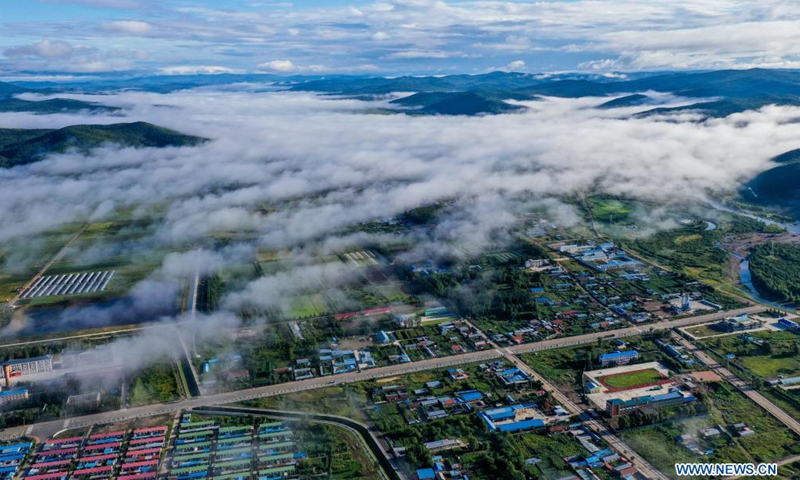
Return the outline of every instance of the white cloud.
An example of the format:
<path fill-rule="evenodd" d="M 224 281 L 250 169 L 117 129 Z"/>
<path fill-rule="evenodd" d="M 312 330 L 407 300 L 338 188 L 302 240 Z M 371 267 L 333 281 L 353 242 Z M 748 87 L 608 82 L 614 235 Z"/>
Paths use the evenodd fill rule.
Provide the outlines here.
<path fill-rule="evenodd" d="M 118 20 L 104 23 L 101 28 L 105 31 L 117 33 L 132 34 L 141 34 L 149 32 L 153 29 L 152 25 L 144 21 L 132 20 Z"/>
<path fill-rule="evenodd" d="M 443 59 L 451 57 L 453 55 L 449 52 L 438 50 L 410 50 L 406 51 L 402 51 L 390 54 L 386 58 L 395 59 Z"/>
<path fill-rule="evenodd" d="M 522 60 L 515 60 L 517 61 L 513 61 L 506 65 L 506 69 L 510 71 L 521 71 L 525 69 L 526 67 L 526 62 Z"/>
<path fill-rule="evenodd" d="M 257 69 L 264 71 L 280 73 L 307 72 L 321 72 L 327 70 L 323 65 L 313 65 L 301 66 L 296 64 L 290 60 L 272 60 L 259 65 Z"/>
<path fill-rule="evenodd" d="M 176 66 L 164 67 L 160 69 L 160 73 L 168 75 L 177 75 L 200 74 L 213 74 L 232 73 L 236 73 L 236 71 L 227 67 L 210 65 L 182 65 Z"/>
<path fill-rule="evenodd" d="M 38 42 L 30 44 L 11 47 L 4 50 L 4 55 L 11 58 L 16 57 L 28 57 L 33 56 L 50 60 L 68 58 L 72 57 L 75 51 L 72 45 L 68 42 L 60 40 L 54 40 L 44 39 Z"/>

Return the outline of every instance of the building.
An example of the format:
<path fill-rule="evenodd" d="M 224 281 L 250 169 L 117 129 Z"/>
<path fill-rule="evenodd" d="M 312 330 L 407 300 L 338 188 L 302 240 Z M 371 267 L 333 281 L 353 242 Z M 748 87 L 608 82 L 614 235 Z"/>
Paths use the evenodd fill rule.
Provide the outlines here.
<path fill-rule="evenodd" d="M 45 356 L 36 357 L 25 359 L 13 359 L 6 361 L 3 365 L 3 370 L 6 386 L 10 388 L 13 377 L 19 377 L 52 371 L 53 369 L 53 358 L 50 354 Z"/>
<path fill-rule="evenodd" d="M 792 377 L 779 379 L 778 383 L 782 386 L 792 386 L 800 384 L 800 376 L 794 376 L 796 377 Z"/>
<path fill-rule="evenodd" d="M 626 415 L 647 407 L 657 409 L 694 402 L 697 399 L 692 395 L 685 395 L 677 388 L 672 388 L 669 392 L 657 395 L 645 395 L 625 400 L 617 398 L 609 399 L 606 404 L 606 413 L 613 418 L 622 415 Z"/>
<path fill-rule="evenodd" d="M 384 330 L 380 330 L 376 336 L 376 341 L 381 344 L 386 344 L 391 342 L 391 338 L 389 336 Z"/>
<path fill-rule="evenodd" d="M 0 393 L 0 406 L 15 403 L 29 399 L 28 389 L 16 389 L 14 390 L 7 390 Z"/>
<path fill-rule="evenodd" d="M 800 331 L 800 324 L 791 320 L 789 320 L 785 318 L 782 318 L 778 320 L 778 324 L 779 326 L 788 330 L 795 331 Z"/>
<path fill-rule="evenodd" d="M 639 358 L 639 352 L 635 350 L 631 350 L 629 351 L 620 351 L 599 355 L 599 360 L 602 366 L 615 365 L 623 365 L 631 363 Z"/>
<path fill-rule="evenodd" d="M 535 405 L 519 404 L 515 405 L 490 409 L 482 411 L 479 415 L 490 430 L 501 432 L 512 432 L 544 427 L 545 423 L 540 414 L 536 409 Z"/>
<path fill-rule="evenodd" d="M 424 316 L 428 317 L 435 316 L 439 316 L 444 315 L 448 313 L 448 309 L 446 307 L 442 306 L 434 306 L 436 307 L 427 308 L 424 312 Z"/>
<path fill-rule="evenodd" d="M 458 439 L 443 439 L 424 443 L 424 447 L 429 450 L 433 452 L 446 450 L 465 447 L 466 445 L 464 442 Z"/>
<path fill-rule="evenodd" d="M 534 269 L 539 269 L 547 266 L 551 263 L 549 259 L 529 259 L 524 263 L 525 268 Z"/>
<path fill-rule="evenodd" d="M 463 401 L 468 403 L 477 402 L 483 399 L 483 394 L 476 390 L 469 390 L 465 391 L 456 392 L 454 395 Z"/>
<path fill-rule="evenodd" d="M 503 384 L 507 386 L 516 385 L 525 385 L 529 383 L 530 379 L 528 375 L 517 367 L 511 368 L 496 372 L 495 374 L 500 380 Z"/>
<path fill-rule="evenodd" d="M 431 468 L 427 468 L 425 469 L 421 469 L 416 471 L 416 476 L 417 480 L 435 480 L 436 476 L 434 470 Z"/>
<path fill-rule="evenodd" d="M 684 353 L 684 348 L 678 345 L 674 345 L 659 339 L 656 343 L 672 358 L 688 367 L 692 367 L 695 363 L 693 359 L 688 354 Z"/>
<path fill-rule="evenodd" d="M 618 269 L 636 267 L 640 263 L 630 258 L 618 256 L 610 260 L 606 263 L 595 266 L 603 271 L 613 270 Z"/>
<path fill-rule="evenodd" d="M 469 376 L 464 370 L 459 368 L 460 369 L 450 369 L 448 370 L 448 374 L 451 378 L 452 379 L 457 381 L 460 380 L 465 380 L 465 379 L 469 378 Z"/>
<path fill-rule="evenodd" d="M 763 321 L 752 317 L 746 314 L 742 314 L 737 316 L 727 318 L 717 323 L 715 328 L 727 332 L 734 332 L 754 329 L 762 327 L 764 323 Z"/>

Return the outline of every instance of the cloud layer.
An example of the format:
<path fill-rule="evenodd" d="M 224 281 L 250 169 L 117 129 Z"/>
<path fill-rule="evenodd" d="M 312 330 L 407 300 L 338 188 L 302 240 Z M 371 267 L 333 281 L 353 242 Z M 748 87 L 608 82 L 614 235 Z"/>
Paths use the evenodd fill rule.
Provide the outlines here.
<path fill-rule="evenodd" d="M 698 123 L 690 113 L 669 121 L 627 118 L 635 109 L 605 111 L 591 108 L 603 99 L 551 99 L 528 103 L 527 113 L 481 117 L 411 117 L 404 115 L 376 115 L 366 113 L 387 103 L 334 99 L 302 93 L 254 93 L 202 91 L 168 94 L 126 93 L 103 96 L 102 102 L 129 108 L 128 119 L 147 121 L 215 140 L 201 147 L 156 149 L 100 149 L 89 157 L 73 154 L 56 155 L 33 165 L 0 171 L 0 240 L 33 235 L 58 223 L 91 216 L 99 218 L 112 209 L 170 204 L 157 234 L 165 243 L 184 244 L 217 230 L 253 231 L 260 243 L 281 249 L 319 240 L 360 222 L 389 217 L 418 206 L 455 198 L 464 210 L 503 210 L 514 214 L 528 201 L 557 198 L 588 190 L 665 201 L 697 199 L 709 192 L 734 189 L 740 180 L 764 168 L 770 157 L 796 147 L 800 126 L 793 122 L 798 110 L 776 107 Z M 57 127 L 77 123 L 117 123 L 120 117 L 10 114 L 0 114 L 0 127 Z"/>
<path fill-rule="evenodd" d="M 756 66 L 800 67 L 800 4 L 778 0 L 744 2 L 737 0 L 667 0 L 647 3 L 636 0 L 557 0 L 544 2 L 425 0 L 361 0 L 344 7 L 340 2 L 321 0 L 302 2 L 257 2 L 232 0 L 223 6 L 206 1 L 92 0 L 37 0 L 49 8 L 30 9 L 17 0 L 7 7 L 3 21 L 5 42 L 0 63 L 0 74 L 34 70 L 99 71 L 128 70 L 159 71 L 176 67 L 213 65 L 238 71 L 319 72 L 377 72 L 396 73 L 477 72 L 512 64 L 533 72 L 576 69 L 631 70 L 696 69 Z M 92 61 L 71 62 L 47 52 L 44 42 L 61 50 L 93 48 Z M 33 52 L 33 57 L 20 56 L 24 51 Z"/>

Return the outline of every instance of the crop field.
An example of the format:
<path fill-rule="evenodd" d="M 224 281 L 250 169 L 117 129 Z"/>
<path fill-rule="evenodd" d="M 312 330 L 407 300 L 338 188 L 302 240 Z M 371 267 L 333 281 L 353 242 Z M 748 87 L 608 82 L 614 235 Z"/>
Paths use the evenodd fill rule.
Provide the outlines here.
<path fill-rule="evenodd" d="M 659 383 L 665 379 L 660 372 L 654 369 L 645 369 L 636 371 L 605 376 L 599 379 L 602 384 L 612 389 L 618 390 L 631 389 Z"/>

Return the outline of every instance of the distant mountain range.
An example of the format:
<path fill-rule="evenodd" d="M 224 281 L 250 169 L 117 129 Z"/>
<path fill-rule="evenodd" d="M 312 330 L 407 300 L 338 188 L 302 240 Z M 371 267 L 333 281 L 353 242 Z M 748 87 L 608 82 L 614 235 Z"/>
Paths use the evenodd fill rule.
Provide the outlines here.
<path fill-rule="evenodd" d="M 91 113 L 108 113 L 119 111 L 119 108 L 106 106 L 101 104 L 69 99 L 57 98 L 39 101 L 29 101 L 16 98 L 0 98 L 0 112 L 29 112 L 41 114 L 64 113 L 75 113 L 81 111 L 85 111 Z"/>
<path fill-rule="evenodd" d="M 5 168 L 32 163 L 51 153 L 62 153 L 72 149 L 85 153 L 94 148 L 109 144 L 125 147 L 148 147 L 193 146 L 202 143 L 205 139 L 180 133 L 144 122 L 104 125 L 79 125 L 56 129 L 38 129 L 34 130 L 16 129 L 0 129 L 0 167 Z"/>
<path fill-rule="evenodd" d="M 509 104 L 503 100 L 503 96 L 499 96 L 491 93 L 469 91 L 471 92 L 422 92 L 395 100 L 389 103 L 413 108 L 405 111 L 414 114 L 465 115 L 471 116 L 473 115 L 509 113 L 525 109 L 521 106 Z"/>
<path fill-rule="evenodd" d="M 722 116 L 770 104 L 795 105 L 800 94 L 800 71 L 752 69 L 662 74 L 646 73 L 608 76 L 596 74 L 569 73 L 561 74 L 532 74 L 497 72 L 478 75 L 462 75 L 381 77 L 337 75 L 329 76 L 296 76 L 286 77 L 268 74 L 242 74 L 150 76 L 129 78 L 90 80 L 65 83 L 33 82 L 0 83 L 0 98 L 28 91 L 53 94 L 72 91 L 98 92 L 131 89 L 164 92 L 208 86 L 254 89 L 286 89 L 294 91 L 309 91 L 346 96 L 367 98 L 399 92 L 440 94 L 438 98 L 431 96 L 420 96 L 394 104 L 416 108 L 415 114 L 467 115 L 516 112 L 520 108 L 503 100 L 533 100 L 541 96 L 550 96 L 576 98 L 590 96 L 623 96 L 603 104 L 602 109 L 658 104 L 647 92 L 658 92 L 693 98 L 714 98 L 714 102 L 706 101 L 672 110 L 655 110 L 650 114 L 661 114 L 695 110 L 710 116 Z"/>

